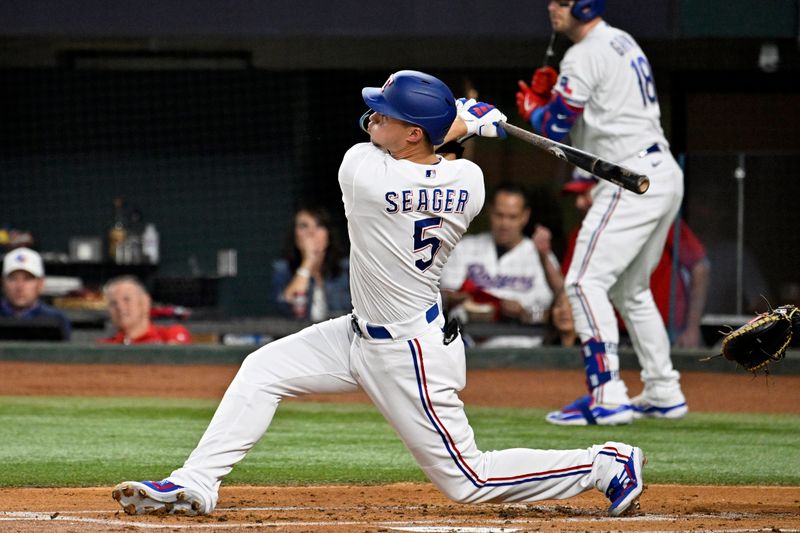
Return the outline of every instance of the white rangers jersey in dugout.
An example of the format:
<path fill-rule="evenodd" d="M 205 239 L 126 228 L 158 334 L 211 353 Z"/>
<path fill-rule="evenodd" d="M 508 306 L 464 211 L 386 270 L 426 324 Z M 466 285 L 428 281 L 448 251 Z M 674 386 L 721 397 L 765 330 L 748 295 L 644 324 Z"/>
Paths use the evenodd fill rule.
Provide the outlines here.
<path fill-rule="evenodd" d="M 601 21 L 585 38 L 571 46 L 560 63 L 560 74 L 554 89 L 572 106 L 584 109 L 570 132 L 571 145 L 613 161 L 622 161 L 636 154 L 645 147 L 657 142 L 668 148 L 660 123 L 660 112 L 652 70 L 643 51 L 630 35 Z"/>
<path fill-rule="evenodd" d="M 458 290 L 467 278 L 471 278 L 477 286 L 496 297 L 503 299 L 515 300 L 530 312 L 535 321 L 551 306 L 553 294 L 547 282 L 540 257 L 531 239 L 526 237 L 516 246 L 498 258 L 493 238 L 489 232 L 476 235 L 467 235 L 456 247 L 442 274 L 441 288 L 451 290 Z M 558 265 L 557 259 L 551 254 L 550 261 Z"/>
<path fill-rule="evenodd" d="M 442 159 L 436 164 L 426 165 L 395 159 L 383 150 L 369 143 L 359 143 L 345 153 L 339 172 L 339 179 L 350 236 L 350 268 L 351 294 L 355 314 L 371 323 L 382 324 L 396 323 L 420 314 L 439 300 L 439 280 L 443 267 L 451 252 L 483 205 L 485 197 L 482 170 L 469 160 L 450 161 Z"/>

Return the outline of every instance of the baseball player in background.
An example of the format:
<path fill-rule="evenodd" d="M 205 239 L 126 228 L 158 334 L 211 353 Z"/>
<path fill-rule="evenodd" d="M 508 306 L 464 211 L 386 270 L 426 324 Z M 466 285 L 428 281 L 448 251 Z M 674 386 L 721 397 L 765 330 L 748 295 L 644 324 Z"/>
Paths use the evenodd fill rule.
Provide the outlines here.
<path fill-rule="evenodd" d="M 468 315 L 466 310 L 471 303 L 487 300 L 494 320 L 518 322 L 524 324 L 545 323 L 554 293 L 562 289 L 563 279 L 558 261 L 550 248 L 550 231 L 539 225 L 535 234 L 538 240 L 524 236 L 524 229 L 529 222 L 531 211 L 525 190 L 511 183 L 502 183 L 495 189 L 489 210 L 490 232 L 465 236 L 454 250 L 442 273 L 441 286 L 444 303 L 451 316 Z M 533 336 L 493 336 L 480 344 L 485 347 L 533 347 L 541 344 L 542 338 Z"/>
<path fill-rule="evenodd" d="M 565 450 L 514 449 L 480 452 L 457 392 L 465 386 L 465 350 L 456 328 L 444 324 L 439 296 L 439 279 L 444 263 L 485 201 L 482 170 L 469 160 L 447 161 L 434 153 L 434 147 L 449 139 L 475 134 L 492 138 L 503 133 L 495 124 L 506 117 L 489 104 L 464 101 L 458 114 L 451 90 L 438 79 L 417 71 L 398 71 L 380 87 L 365 87 L 361 94 L 370 111 L 361 120 L 372 141 L 358 144 L 347 150 L 338 173 L 351 244 L 350 260 L 353 313 L 317 324 L 251 352 L 227 390 L 203 437 L 182 467 L 162 481 L 122 482 L 111 493 L 127 513 L 207 514 L 216 507 L 221 481 L 267 431 L 281 398 L 313 393 L 350 392 L 362 388 L 400 437 L 430 481 L 456 502 L 524 502 L 573 496 L 595 487 L 609 498 L 611 516 L 636 508 L 643 487 L 642 470 L 645 461 L 640 448 L 612 442 L 583 449 Z"/>
<path fill-rule="evenodd" d="M 687 413 L 687 405 L 670 358 L 670 342 L 649 287 L 650 274 L 658 263 L 669 228 L 678 211 L 683 195 L 683 173 L 669 151 L 660 123 L 660 112 L 651 66 L 635 40 L 628 34 L 607 24 L 601 17 L 606 0 L 550 0 L 548 10 L 553 31 L 566 35 L 573 43 L 560 63 L 560 74 L 545 66 L 534 73 L 530 86 L 520 80 L 517 101 L 519 114 L 544 136 L 560 142 L 569 134 L 573 145 L 649 176 L 651 185 L 646 194 L 640 196 L 603 180 L 592 191 L 593 204 L 583 221 L 575 251 L 565 282 L 583 349 L 588 395 L 547 416 L 547 421 L 562 425 L 615 424 L 631 423 L 635 414 L 678 419 Z M 619 378 L 618 330 L 611 301 L 622 315 L 642 369 L 643 393 L 630 400 L 624 382 Z"/>

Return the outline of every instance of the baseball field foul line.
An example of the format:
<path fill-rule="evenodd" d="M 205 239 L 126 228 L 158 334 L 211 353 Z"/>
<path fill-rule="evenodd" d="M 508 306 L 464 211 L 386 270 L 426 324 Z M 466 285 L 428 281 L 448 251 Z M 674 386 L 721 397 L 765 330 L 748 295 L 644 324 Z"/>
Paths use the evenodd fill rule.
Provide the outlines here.
<path fill-rule="evenodd" d="M 23 512 L 0 512 L 0 522 L 23 522 L 27 521 L 42 522 L 72 522 L 98 524 L 105 526 L 118 526 L 128 528 L 153 529 L 226 529 L 280 527 L 325 527 L 348 526 L 367 526 L 380 527 L 400 531 L 413 531 L 419 533 L 453 532 L 474 533 L 501 533 L 514 532 L 520 530 L 501 526 L 493 527 L 445 526 L 437 526 L 432 524 L 442 522 L 441 520 L 431 521 L 431 526 L 420 526 L 415 524 L 426 523 L 425 521 L 403 522 L 345 521 L 276 522 L 270 522 L 230 524 L 156 524 L 127 521 L 64 516 L 60 515 L 55 517 L 47 513 Z"/>
<path fill-rule="evenodd" d="M 66 513 L 95 513 L 104 511 L 73 511 L 63 513 L 54 512 L 0 511 L 0 522 L 57 522 L 96 524 L 104 526 L 115 526 L 153 530 L 170 529 L 174 530 L 215 529 L 244 529 L 270 527 L 318 527 L 361 526 L 382 527 L 390 530 L 423 533 L 458 532 L 465 533 L 493 533 L 502 531 L 504 533 L 519 531 L 513 525 L 528 526 L 542 520 L 526 520 L 522 519 L 504 520 L 501 525 L 467 526 L 447 525 L 447 520 L 415 520 L 411 522 L 389 521 L 318 521 L 298 522 L 286 521 L 228 524 L 181 524 L 173 523 L 155 524 L 130 521 L 71 516 Z M 736 516 L 719 516 L 704 513 L 697 515 L 642 515 L 633 517 L 603 518 L 604 521 L 611 520 L 620 522 L 639 521 L 651 522 L 703 517 L 720 519 L 721 518 L 736 520 Z M 775 531 L 770 527 L 762 528 L 737 528 L 704 530 L 710 533 L 754 533 Z M 569 517 L 556 520 L 564 523 L 588 520 L 584 518 Z M 800 529 L 790 529 L 780 528 L 781 533 L 800 533 Z"/>

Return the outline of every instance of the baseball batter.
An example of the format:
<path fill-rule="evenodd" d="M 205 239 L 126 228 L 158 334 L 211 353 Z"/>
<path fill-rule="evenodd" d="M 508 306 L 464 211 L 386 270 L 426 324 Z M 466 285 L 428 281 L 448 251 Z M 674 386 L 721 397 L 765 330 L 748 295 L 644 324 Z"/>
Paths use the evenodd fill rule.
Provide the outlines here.
<path fill-rule="evenodd" d="M 249 354 L 224 396 L 202 439 L 183 465 L 163 481 L 123 482 L 111 494 L 129 514 L 158 513 L 206 514 L 216 507 L 221 481 L 265 433 L 282 398 L 311 393 L 349 392 L 362 387 L 397 433 L 430 480 L 453 500 L 460 502 L 521 502 L 572 496 L 595 487 L 610 499 L 609 513 L 615 516 L 635 507 L 643 487 L 642 468 L 645 461 L 641 449 L 617 442 L 566 451 L 522 449 L 483 452 L 478 449 L 457 392 L 465 386 L 465 352 L 457 331 L 445 326 L 439 303 L 439 276 L 448 256 L 484 202 L 483 176 L 479 168 L 468 160 L 446 161 L 434 154 L 434 145 L 441 144 L 453 124 L 450 138 L 473 134 L 491 137 L 499 135 L 495 124 L 506 117 L 491 105 L 466 102 L 456 122 L 456 107 L 451 91 L 437 78 L 415 71 L 400 71 L 391 76 L 382 87 L 363 88 L 362 97 L 370 109 L 367 126 L 371 142 L 354 145 L 345 155 L 338 174 L 351 240 L 351 281 L 354 313 L 314 325 Z"/>
<path fill-rule="evenodd" d="M 582 224 L 572 262 L 566 278 L 566 286 L 582 343 L 589 395 L 546 417 L 551 423 L 567 425 L 630 423 L 635 416 L 678 418 L 686 415 L 687 405 L 670 358 L 670 342 L 649 287 L 649 277 L 658 262 L 670 226 L 678 210 L 683 194 L 683 173 L 672 156 L 660 125 L 660 112 L 651 66 L 635 40 L 628 34 L 607 24 L 601 17 L 606 0 L 549 1 L 548 9 L 553 30 L 567 36 L 573 43 L 561 61 L 559 74 L 547 66 L 536 71 L 530 86 L 521 81 L 517 101 L 520 114 L 545 136 L 560 141 L 570 134 L 572 145 L 650 176 L 651 187 L 642 197 L 602 180 L 592 191 L 593 203 Z M 631 400 L 619 375 L 618 331 L 611 301 L 615 304 L 625 322 L 642 368 L 643 393 Z"/>

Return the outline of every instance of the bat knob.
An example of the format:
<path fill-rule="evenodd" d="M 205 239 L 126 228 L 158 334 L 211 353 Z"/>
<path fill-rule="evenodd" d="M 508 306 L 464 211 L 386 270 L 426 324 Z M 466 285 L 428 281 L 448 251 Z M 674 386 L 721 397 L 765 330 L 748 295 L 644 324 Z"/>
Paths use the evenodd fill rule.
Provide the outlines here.
<path fill-rule="evenodd" d="M 646 176 L 643 175 L 638 178 L 637 183 L 638 193 L 643 194 L 649 189 L 650 185 L 650 179 Z"/>

